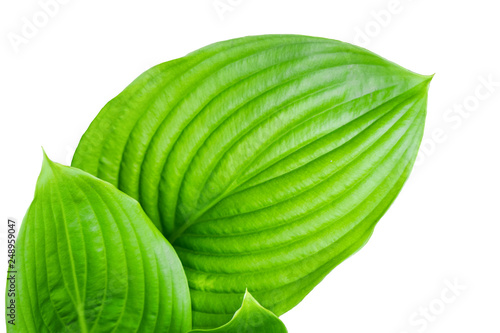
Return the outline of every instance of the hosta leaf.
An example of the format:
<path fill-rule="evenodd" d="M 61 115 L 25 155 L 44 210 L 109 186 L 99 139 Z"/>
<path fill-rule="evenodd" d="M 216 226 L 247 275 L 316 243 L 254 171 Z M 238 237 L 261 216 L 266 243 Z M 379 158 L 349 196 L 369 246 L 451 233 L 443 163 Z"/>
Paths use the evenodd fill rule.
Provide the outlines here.
<path fill-rule="evenodd" d="M 171 246 L 154 226 L 136 201 L 119 191 L 115 187 L 80 170 L 60 165 L 49 160 L 45 157 L 41 173 L 38 180 L 34 199 L 23 221 L 16 246 L 16 266 L 18 270 L 16 285 L 17 325 L 7 325 L 9 332 L 35 333 L 52 332 L 187 332 L 191 327 L 191 315 L 188 285 L 179 260 Z"/>
<path fill-rule="evenodd" d="M 283 333 L 287 333 L 287 330 L 284 324 L 280 321 L 278 317 L 268 310 L 262 307 L 248 291 L 245 294 L 241 308 L 237 311 L 231 321 L 219 328 L 203 330 L 194 330 L 189 333 L 211 332 L 216 333 Z"/>
<path fill-rule="evenodd" d="M 279 316 L 293 307 L 337 265 L 356 251 L 368 240 L 376 223 L 392 203 L 410 173 L 423 132 L 428 86 L 431 78 L 410 72 L 364 49 L 334 40 L 292 35 L 269 35 L 244 38 L 213 44 L 179 59 L 156 66 L 145 73 L 105 106 L 84 135 L 75 154 L 73 165 L 110 182 L 139 201 L 148 215 L 173 245 L 183 263 L 190 286 L 195 327 L 216 327 L 228 321 L 239 306 L 247 287 L 264 306 Z"/>

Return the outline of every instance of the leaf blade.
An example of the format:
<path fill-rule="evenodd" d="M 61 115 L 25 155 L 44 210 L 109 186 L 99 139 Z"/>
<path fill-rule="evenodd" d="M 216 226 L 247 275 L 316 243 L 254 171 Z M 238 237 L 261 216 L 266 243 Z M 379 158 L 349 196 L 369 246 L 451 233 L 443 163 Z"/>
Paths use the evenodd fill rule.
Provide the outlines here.
<path fill-rule="evenodd" d="M 138 203 L 109 184 L 75 168 L 66 167 L 50 161 L 45 156 L 43 168 L 38 181 L 34 199 L 22 224 L 17 245 L 17 265 L 22 270 L 16 281 L 18 292 L 16 296 L 17 309 L 32 316 L 18 316 L 16 326 L 8 325 L 8 332 L 63 332 L 126 331 L 171 332 L 188 331 L 191 326 L 190 298 L 186 279 L 180 262 L 171 246 L 149 220 Z"/>
<path fill-rule="evenodd" d="M 412 73 L 366 50 L 342 42 L 303 36 L 271 35 L 218 43 L 175 61 L 183 64 L 174 71 L 166 69 L 161 75 L 169 80 L 157 85 L 148 102 L 126 111 L 129 121 L 124 131 L 108 110 L 103 110 L 101 119 L 107 119 L 115 129 L 105 139 L 112 143 L 107 149 L 95 155 L 77 149 L 73 165 L 86 170 L 97 159 L 112 165 L 112 172 L 98 169 L 97 174 L 113 180 L 115 185 L 140 201 L 146 212 L 172 243 L 183 263 L 190 284 L 195 327 L 216 327 L 228 321 L 240 304 L 241 296 L 246 288 L 250 288 L 264 306 L 279 315 L 293 307 L 335 266 L 365 244 L 377 222 L 396 197 L 413 165 L 424 127 L 427 92 L 430 78 Z M 90 128 L 82 139 L 84 145 L 97 134 Z M 135 99 L 134 94 L 124 92 L 120 98 Z M 115 150 L 124 154 L 115 154 L 112 161 L 108 157 Z"/>

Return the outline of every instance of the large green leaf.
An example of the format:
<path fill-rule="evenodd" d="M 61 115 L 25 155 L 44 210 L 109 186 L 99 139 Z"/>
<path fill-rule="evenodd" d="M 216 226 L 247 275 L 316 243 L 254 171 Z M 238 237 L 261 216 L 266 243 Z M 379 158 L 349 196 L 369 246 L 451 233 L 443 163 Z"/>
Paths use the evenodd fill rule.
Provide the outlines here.
<path fill-rule="evenodd" d="M 191 329 L 191 309 L 188 285 L 180 262 L 171 246 L 153 225 L 138 203 L 109 184 L 82 171 L 52 162 L 45 157 L 42 170 L 37 183 L 35 197 L 23 221 L 16 246 L 16 326 L 7 324 L 8 332 L 34 333 L 53 332 L 170 332 L 181 333 Z"/>
<path fill-rule="evenodd" d="M 190 286 L 195 327 L 216 327 L 228 321 L 239 306 L 246 288 L 250 289 L 263 306 L 280 315 L 292 308 L 337 265 L 359 249 L 368 240 L 376 223 L 392 203 L 410 173 L 423 134 L 428 86 L 431 78 L 410 72 L 364 49 L 334 40 L 292 35 L 268 35 L 242 38 L 213 44 L 179 59 L 159 65 L 146 72 L 104 107 L 82 138 L 72 164 L 110 182 L 139 201 L 148 215 L 173 245 L 183 263 Z"/>
<path fill-rule="evenodd" d="M 203 330 L 194 330 L 189 333 L 213 332 L 214 333 L 287 333 L 287 330 L 284 324 L 280 321 L 278 317 L 268 310 L 262 307 L 248 291 L 246 291 L 241 308 L 237 311 L 231 321 L 219 328 Z"/>

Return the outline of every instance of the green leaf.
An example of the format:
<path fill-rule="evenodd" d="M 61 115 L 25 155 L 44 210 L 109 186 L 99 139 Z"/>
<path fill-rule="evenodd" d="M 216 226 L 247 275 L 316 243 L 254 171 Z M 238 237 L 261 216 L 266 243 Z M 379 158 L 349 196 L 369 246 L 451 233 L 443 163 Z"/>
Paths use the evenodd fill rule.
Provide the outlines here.
<path fill-rule="evenodd" d="M 191 329 L 191 308 L 187 283 L 181 264 L 172 247 L 154 226 L 136 201 L 119 191 L 115 187 L 80 170 L 55 163 L 45 157 L 36 188 L 35 197 L 22 223 L 16 247 L 16 326 L 7 324 L 8 332 L 34 333 L 52 332 L 185 332 Z M 11 299 L 6 295 L 7 303 Z"/>
<path fill-rule="evenodd" d="M 108 181 L 139 201 L 151 219 L 173 245 L 184 265 L 191 292 L 195 328 L 214 328 L 226 323 L 239 306 L 246 288 L 250 289 L 263 306 L 280 316 L 299 303 L 334 267 L 362 247 L 369 238 L 375 225 L 399 193 L 413 166 L 424 128 L 428 87 L 431 77 L 415 74 L 364 49 L 334 40 L 292 35 L 269 35 L 242 38 L 213 44 L 179 59 L 159 65 L 146 72 L 104 107 L 82 138 L 72 164 Z"/>
<path fill-rule="evenodd" d="M 238 333 L 287 333 L 287 330 L 285 326 L 278 317 L 268 310 L 262 307 L 248 291 L 245 294 L 242 305 L 232 318 L 230 322 L 218 328 L 205 330 L 194 330 L 189 333 L 203 332 Z"/>

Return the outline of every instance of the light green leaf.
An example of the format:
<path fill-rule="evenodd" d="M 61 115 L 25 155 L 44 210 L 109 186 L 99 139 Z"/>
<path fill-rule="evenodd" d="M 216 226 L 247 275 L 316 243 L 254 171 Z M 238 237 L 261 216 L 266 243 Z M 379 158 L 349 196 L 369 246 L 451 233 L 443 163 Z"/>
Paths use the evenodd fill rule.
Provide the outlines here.
<path fill-rule="evenodd" d="M 364 49 L 334 40 L 292 35 L 268 35 L 244 38 L 213 44 L 179 59 L 156 66 L 145 73 L 105 106 L 84 135 L 74 156 L 73 165 L 110 182 L 139 201 L 148 215 L 173 245 L 183 263 L 191 290 L 195 328 L 214 328 L 226 323 L 239 306 L 247 287 L 265 307 L 280 316 L 297 304 L 338 264 L 362 247 L 369 238 L 375 225 L 399 193 L 412 168 L 424 129 L 428 87 L 431 77 L 415 74 Z"/>
<path fill-rule="evenodd" d="M 80 170 L 55 163 L 45 157 L 36 188 L 35 197 L 22 223 L 16 247 L 16 326 L 7 324 L 8 332 L 34 333 L 55 332 L 185 332 L 191 329 L 191 316 L 188 285 L 180 262 L 171 246 L 154 226 L 136 201 L 119 191 L 115 187 Z"/>
<path fill-rule="evenodd" d="M 268 310 L 262 307 L 252 295 L 247 291 L 244 296 L 242 305 L 231 320 L 230 322 L 218 328 L 203 330 L 194 330 L 189 333 L 211 332 L 230 333 L 287 333 L 287 330 L 285 326 L 278 317 Z"/>

